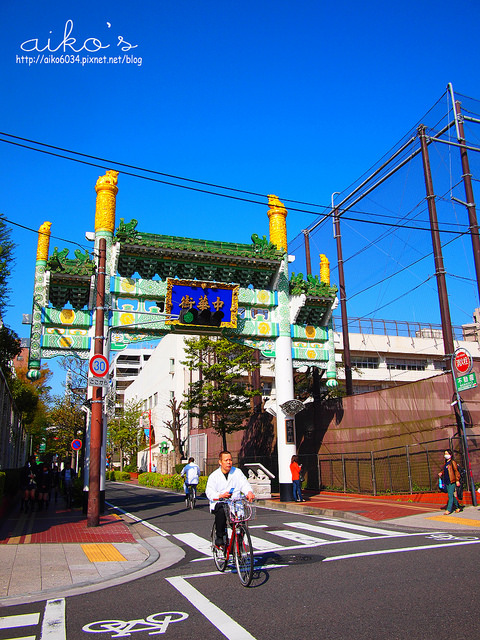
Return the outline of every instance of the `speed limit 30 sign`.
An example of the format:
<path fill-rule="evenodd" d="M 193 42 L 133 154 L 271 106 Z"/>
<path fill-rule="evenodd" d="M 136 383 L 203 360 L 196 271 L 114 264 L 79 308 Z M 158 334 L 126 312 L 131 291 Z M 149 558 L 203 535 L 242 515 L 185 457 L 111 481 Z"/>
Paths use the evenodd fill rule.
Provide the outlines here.
<path fill-rule="evenodd" d="M 109 370 L 109 364 L 107 358 L 101 354 L 97 354 L 90 358 L 89 365 L 89 369 L 93 376 L 101 378 L 107 375 Z"/>

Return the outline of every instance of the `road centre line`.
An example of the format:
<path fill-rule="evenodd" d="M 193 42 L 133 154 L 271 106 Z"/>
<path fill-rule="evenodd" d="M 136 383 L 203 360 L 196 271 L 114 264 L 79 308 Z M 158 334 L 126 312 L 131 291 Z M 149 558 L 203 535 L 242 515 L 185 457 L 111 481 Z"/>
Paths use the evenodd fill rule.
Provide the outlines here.
<path fill-rule="evenodd" d="M 66 640 L 65 604 L 65 598 L 47 600 L 45 609 L 40 640 Z"/>
<path fill-rule="evenodd" d="M 122 513 L 136 522 L 140 523 L 153 531 L 161 536 L 166 537 L 170 535 L 170 534 L 152 524 L 147 521 L 140 518 L 128 512 L 113 504 L 106 501 L 105 503 L 109 506 Z"/>
<path fill-rule="evenodd" d="M 332 557 L 324 558 L 323 562 L 370 556 L 394 553 L 399 553 L 412 551 L 425 550 L 447 547 L 474 544 L 480 544 L 480 539 L 475 541 L 470 541 L 454 542 L 431 545 L 424 545 L 416 547 L 409 547 L 371 551 Z"/>

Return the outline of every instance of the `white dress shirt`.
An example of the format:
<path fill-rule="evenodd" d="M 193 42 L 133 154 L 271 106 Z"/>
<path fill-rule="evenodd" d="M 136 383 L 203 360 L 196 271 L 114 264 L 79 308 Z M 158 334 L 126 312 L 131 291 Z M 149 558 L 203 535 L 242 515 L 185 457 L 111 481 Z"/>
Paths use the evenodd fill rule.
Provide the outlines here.
<path fill-rule="evenodd" d="M 226 478 L 220 467 L 209 476 L 206 487 L 206 495 L 210 502 L 210 510 L 213 511 L 220 495 L 228 491 L 233 488 L 232 498 L 239 498 L 242 494 L 246 495 L 250 492 L 254 493 L 250 484 L 241 470 L 235 467 L 232 467 Z"/>

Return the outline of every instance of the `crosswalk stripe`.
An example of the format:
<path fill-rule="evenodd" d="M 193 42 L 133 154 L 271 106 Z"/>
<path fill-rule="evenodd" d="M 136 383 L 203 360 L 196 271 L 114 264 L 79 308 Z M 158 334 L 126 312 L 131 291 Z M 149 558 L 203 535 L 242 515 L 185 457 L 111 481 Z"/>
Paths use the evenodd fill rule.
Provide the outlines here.
<path fill-rule="evenodd" d="M 4 639 L 7 640 L 36 640 L 36 636 L 34 635 L 32 636 L 24 636 L 20 637 L 10 638 Z"/>
<path fill-rule="evenodd" d="M 39 613 L 32 613 L 26 614 L 0 617 L 0 629 L 4 629 L 20 627 L 36 625 L 39 621 L 40 615 Z"/>
<path fill-rule="evenodd" d="M 274 551 L 283 548 L 282 546 L 263 539 L 255 536 L 251 536 L 252 546 L 255 550 L 262 551 Z"/>
<path fill-rule="evenodd" d="M 207 556 L 212 557 L 211 546 L 211 542 L 204 538 L 193 533 L 181 533 L 177 534 L 174 534 L 174 537 L 203 554 Z"/>
<path fill-rule="evenodd" d="M 367 536 L 349 532 L 345 531 L 341 531 L 336 529 L 319 526 L 308 523 L 298 522 L 292 522 L 288 523 L 284 523 L 285 526 L 289 526 L 306 530 L 311 532 L 316 533 L 326 534 L 336 538 L 344 539 L 349 540 L 364 540 Z"/>
<path fill-rule="evenodd" d="M 318 537 L 315 537 L 300 533 L 301 532 L 286 530 L 276 530 L 272 531 L 268 531 L 269 534 L 275 535 L 303 545 L 317 545 L 321 542 L 327 542 L 326 540 Z"/>
<path fill-rule="evenodd" d="M 397 537 L 405 535 L 398 532 L 391 531 L 378 528 L 341 522 L 334 520 L 323 519 L 317 521 L 322 524 L 334 525 L 335 527 L 339 527 L 359 531 L 363 531 L 367 533 L 371 533 L 379 535 L 383 535 L 393 537 Z"/>

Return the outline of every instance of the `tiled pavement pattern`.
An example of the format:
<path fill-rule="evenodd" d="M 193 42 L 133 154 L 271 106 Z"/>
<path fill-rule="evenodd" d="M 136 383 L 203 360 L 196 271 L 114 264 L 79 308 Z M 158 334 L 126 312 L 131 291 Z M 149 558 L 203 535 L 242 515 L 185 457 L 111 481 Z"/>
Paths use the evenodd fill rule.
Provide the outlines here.
<path fill-rule="evenodd" d="M 114 514 L 108 514 L 100 516 L 100 525 L 96 527 L 87 527 L 85 516 L 79 510 L 66 510 L 51 503 L 48 510 L 30 512 L 26 514 L 22 512 L 13 513 L 0 528 L 0 544 L 30 544 L 55 543 L 136 542 L 134 538 L 121 518 Z"/>
<path fill-rule="evenodd" d="M 323 493 L 310 495 L 308 491 L 303 493 L 307 503 L 301 503 L 302 511 L 311 507 L 333 512 L 328 515 L 338 515 L 342 512 L 351 516 L 356 515 L 375 521 L 380 521 L 432 512 L 440 509 L 442 505 L 423 503 L 409 503 L 385 499 L 384 500 L 366 496 L 354 496 Z M 278 495 L 273 495 L 271 502 L 281 504 Z M 294 510 L 297 505 L 293 503 L 282 503 L 287 505 L 290 510 Z"/>

